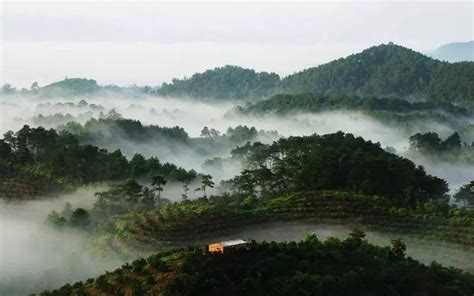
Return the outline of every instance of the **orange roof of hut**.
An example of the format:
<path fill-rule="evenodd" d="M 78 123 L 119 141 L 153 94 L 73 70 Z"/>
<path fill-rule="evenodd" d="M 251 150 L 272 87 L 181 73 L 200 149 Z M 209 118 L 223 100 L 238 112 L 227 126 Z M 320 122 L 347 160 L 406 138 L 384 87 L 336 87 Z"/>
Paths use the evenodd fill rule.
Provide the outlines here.
<path fill-rule="evenodd" d="M 244 240 L 240 239 L 235 239 L 237 240 L 221 241 L 223 242 L 213 243 L 208 245 L 208 251 L 211 253 L 224 253 L 225 250 L 234 249 L 239 249 L 246 248 L 248 243 Z"/>

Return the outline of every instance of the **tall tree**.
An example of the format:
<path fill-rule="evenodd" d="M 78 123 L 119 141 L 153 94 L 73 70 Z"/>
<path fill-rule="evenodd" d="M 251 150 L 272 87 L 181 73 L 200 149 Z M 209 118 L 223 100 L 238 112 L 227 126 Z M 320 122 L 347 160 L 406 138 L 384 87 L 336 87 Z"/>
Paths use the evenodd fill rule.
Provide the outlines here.
<path fill-rule="evenodd" d="M 212 176 L 208 174 L 209 175 L 203 175 L 201 178 L 201 185 L 197 190 L 203 191 L 203 197 L 206 197 L 206 189 L 207 187 L 212 188 L 214 188 L 215 183 L 212 180 Z"/>
<path fill-rule="evenodd" d="M 457 202 L 463 202 L 464 205 L 474 205 L 474 181 L 471 181 L 471 182 L 460 187 L 458 191 L 455 193 L 454 197 Z"/>
<path fill-rule="evenodd" d="M 165 184 L 166 186 L 167 181 L 163 176 L 159 175 L 153 175 L 151 180 L 152 188 L 153 191 L 158 192 L 157 195 L 158 199 L 161 199 L 161 193 L 164 189 Z"/>

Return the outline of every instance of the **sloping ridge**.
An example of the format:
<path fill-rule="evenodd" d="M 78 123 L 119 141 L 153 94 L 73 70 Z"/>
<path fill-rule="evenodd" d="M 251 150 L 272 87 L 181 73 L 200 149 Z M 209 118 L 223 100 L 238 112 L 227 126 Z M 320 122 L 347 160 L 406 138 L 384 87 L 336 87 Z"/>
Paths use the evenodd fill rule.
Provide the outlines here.
<path fill-rule="evenodd" d="M 310 68 L 288 76 L 281 81 L 280 91 L 290 93 L 310 92 L 328 94 L 355 94 L 361 96 L 374 96 L 395 97 L 455 102 L 474 102 L 474 94 L 472 88 L 472 81 L 474 81 L 474 63 L 467 62 L 452 64 L 435 60 L 405 47 L 389 43 L 369 48 L 359 53 L 324 64 L 317 67 Z"/>

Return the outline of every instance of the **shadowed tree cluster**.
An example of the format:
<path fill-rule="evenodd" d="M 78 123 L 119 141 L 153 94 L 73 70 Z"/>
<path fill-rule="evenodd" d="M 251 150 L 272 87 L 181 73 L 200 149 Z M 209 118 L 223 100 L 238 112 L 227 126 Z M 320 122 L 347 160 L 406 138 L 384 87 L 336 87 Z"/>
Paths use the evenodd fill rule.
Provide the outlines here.
<path fill-rule="evenodd" d="M 448 190 L 447 184 L 444 180 L 426 174 L 422 166 L 417 166 L 409 160 L 384 151 L 379 145 L 352 135 L 339 132 L 322 136 L 316 135 L 305 137 L 293 137 L 278 140 L 271 145 L 265 145 L 260 143 L 248 144 L 232 151 L 233 157 L 241 160 L 246 168 L 230 181 L 232 188 L 240 193 L 253 195 L 259 193 L 264 195 L 299 190 L 339 189 L 381 196 L 400 201 L 424 201 L 445 196 Z"/>

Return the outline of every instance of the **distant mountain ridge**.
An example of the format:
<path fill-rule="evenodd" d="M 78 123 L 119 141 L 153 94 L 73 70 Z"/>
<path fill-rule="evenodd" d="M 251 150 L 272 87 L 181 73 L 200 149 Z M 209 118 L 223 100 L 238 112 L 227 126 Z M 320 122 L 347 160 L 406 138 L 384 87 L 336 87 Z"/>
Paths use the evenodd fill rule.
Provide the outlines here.
<path fill-rule="evenodd" d="M 160 87 L 154 88 L 148 86 L 136 89 L 147 94 L 175 97 L 189 97 L 203 99 L 253 99 L 266 98 L 279 93 L 298 94 L 308 92 L 327 95 L 356 95 L 362 97 L 393 97 L 407 99 L 443 102 L 474 106 L 474 62 L 449 63 L 437 60 L 407 48 L 390 43 L 371 47 L 361 52 L 292 74 L 281 79 L 276 73 L 261 72 L 229 65 L 194 74 L 189 78 L 173 79 L 171 83 L 163 83 Z M 113 87 L 100 87 L 94 80 L 80 79 L 67 79 L 39 89 L 42 94 L 56 93 L 87 94 L 103 89 L 120 91 L 125 88 Z"/>
<path fill-rule="evenodd" d="M 429 56 L 442 61 L 455 62 L 470 61 L 474 61 L 474 40 L 466 42 L 455 42 L 442 45 L 433 51 L 428 54 Z"/>

